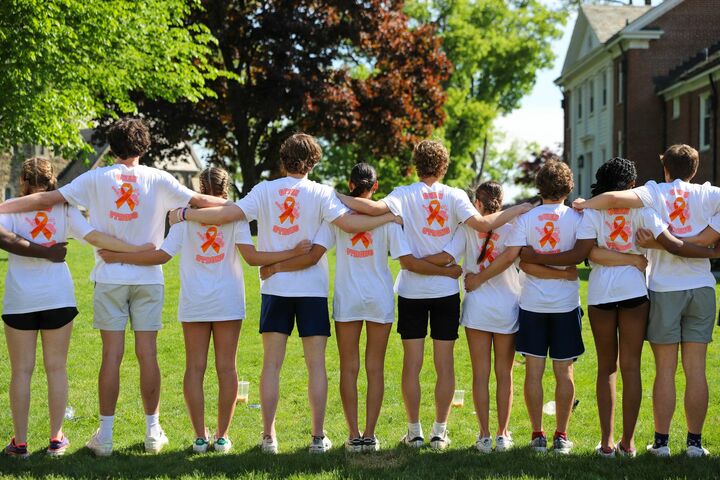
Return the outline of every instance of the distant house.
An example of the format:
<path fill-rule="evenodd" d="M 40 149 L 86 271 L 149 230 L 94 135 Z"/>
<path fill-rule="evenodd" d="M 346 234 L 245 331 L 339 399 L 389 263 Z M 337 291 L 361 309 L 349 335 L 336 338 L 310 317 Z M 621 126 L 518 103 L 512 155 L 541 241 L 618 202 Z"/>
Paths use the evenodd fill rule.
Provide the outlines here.
<path fill-rule="evenodd" d="M 720 7 L 717 0 L 666 0 L 657 6 L 585 5 L 580 8 L 561 75 L 556 81 L 563 91 L 564 126 L 564 158 L 570 165 L 575 175 L 577 196 L 588 197 L 596 169 L 611 156 L 622 156 L 636 161 L 640 183 L 651 179 L 662 180 L 662 168 L 657 158 L 672 143 L 687 143 L 699 149 L 702 158 L 696 181 L 719 181 L 717 139 L 720 132 L 717 117 L 720 76 Z"/>
<path fill-rule="evenodd" d="M 48 157 L 53 164 L 55 172 L 59 172 L 63 170 L 69 162 L 61 157 L 53 157 L 48 149 L 37 146 L 22 146 L 15 149 L 11 152 L 0 152 L 0 200 L 5 200 L 19 195 L 19 178 L 21 166 L 24 159 L 36 156 L 41 156 Z"/>

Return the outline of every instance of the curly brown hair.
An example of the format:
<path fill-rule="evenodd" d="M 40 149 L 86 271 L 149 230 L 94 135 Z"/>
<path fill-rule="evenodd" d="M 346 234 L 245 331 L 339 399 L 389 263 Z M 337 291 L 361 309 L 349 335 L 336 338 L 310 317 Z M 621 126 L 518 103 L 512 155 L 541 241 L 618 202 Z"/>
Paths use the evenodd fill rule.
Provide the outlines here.
<path fill-rule="evenodd" d="M 129 118 L 119 120 L 113 124 L 108 133 L 108 140 L 112 153 L 121 160 L 125 160 L 130 158 L 139 157 L 145 154 L 149 148 L 151 143 L 149 130 L 145 122 L 140 119 Z"/>
<path fill-rule="evenodd" d="M 310 172 L 315 165 L 322 159 L 322 150 L 318 142 L 313 136 L 302 133 L 295 133 L 283 142 L 280 148 L 280 157 L 281 163 L 286 172 L 290 174 L 299 174 L 304 175 Z"/>
<path fill-rule="evenodd" d="M 413 153 L 413 162 L 416 168 L 416 171 L 419 178 L 435 177 L 440 178 L 444 176 L 447 171 L 449 162 L 449 155 L 447 150 L 440 142 L 432 140 L 424 140 L 415 146 Z"/>
<path fill-rule="evenodd" d="M 226 199 L 228 198 L 228 187 L 230 182 L 230 178 L 227 171 L 219 167 L 209 166 L 200 173 L 200 187 L 201 193 Z"/>
<path fill-rule="evenodd" d="M 31 194 L 32 189 L 44 191 L 52 191 L 57 189 L 57 181 L 52 164 L 48 159 L 41 157 L 33 157 L 24 161 L 22 165 L 20 176 L 23 196 Z"/>
<path fill-rule="evenodd" d="M 475 198 L 483 207 L 483 214 L 488 215 L 499 211 L 502 209 L 503 197 L 503 191 L 502 187 L 499 183 L 492 181 L 488 181 L 477 186 L 475 190 Z"/>
<path fill-rule="evenodd" d="M 572 171 L 566 163 L 556 160 L 549 160 L 541 167 L 536 176 L 535 183 L 540 195 L 542 199 L 556 201 L 566 198 L 574 188 L 574 184 Z"/>
<path fill-rule="evenodd" d="M 670 176 L 671 180 L 679 179 L 685 181 L 691 180 L 696 174 L 699 164 L 699 155 L 697 149 L 685 144 L 677 144 L 669 147 L 661 157 L 661 161 Z"/>

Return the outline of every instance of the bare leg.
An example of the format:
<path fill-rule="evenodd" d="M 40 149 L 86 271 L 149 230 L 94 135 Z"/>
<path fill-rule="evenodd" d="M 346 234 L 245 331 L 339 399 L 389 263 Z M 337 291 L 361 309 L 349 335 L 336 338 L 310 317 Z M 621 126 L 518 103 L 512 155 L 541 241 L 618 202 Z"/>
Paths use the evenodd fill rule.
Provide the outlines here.
<path fill-rule="evenodd" d="M 17 444 L 27 443 L 28 424 L 31 387 L 31 380 L 35 364 L 36 347 L 38 331 L 34 330 L 20 330 L 12 328 L 5 324 L 5 333 L 11 368 L 11 377 L 9 393 L 14 430 L 14 437 Z"/>
<path fill-rule="evenodd" d="M 325 362 L 325 355 L 327 340 L 327 336 L 311 336 L 302 338 L 305 360 L 308 371 L 308 396 L 312 417 L 312 436 L 324 436 L 324 419 L 326 410 L 327 398 L 327 390 L 328 386 Z"/>
<path fill-rule="evenodd" d="M 546 359 L 527 355 L 526 358 L 526 372 L 524 386 L 524 392 L 525 400 L 533 432 L 539 432 L 543 430 L 542 416 L 543 396 L 543 390 L 542 381 L 545 368 Z"/>
<path fill-rule="evenodd" d="M 557 431 L 562 432 L 567 432 L 570 417 L 575 396 L 575 389 L 573 375 L 573 361 L 553 361 L 553 366 L 556 382 L 556 388 L 555 392 Z"/>
<path fill-rule="evenodd" d="M 367 389 L 366 420 L 363 432 L 363 437 L 373 437 L 375 434 L 375 429 L 382 405 L 384 393 L 384 364 L 388 341 L 392 326 L 392 324 L 382 324 L 370 322 L 366 322 L 366 331 L 367 339 L 365 359 L 365 363 L 368 385 Z"/>
<path fill-rule="evenodd" d="M 280 372 L 284 359 L 288 335 L 274 332 L 267 332 L 262 334 L 264 356 L 263 357 L 263 366 L 260 383 L 260 392 L 263 421 L 263 434 L 276 438 L 275 423 L 275 419 L 279 395 L 279 380 Z"/>
<path fill-rule="evenodd" d="M 113 331 L 101 330 L 102 346 L 102 359 L 98 382 L 100 415 L 103 416 L 114 416 L 120 387 L 119 378 L 120 366 L 124 355 L 125 331 Z"/>
<path fill-rule="evenodd" d="M 138 361 L 140 369 L 140 386 L 144 409 L 146 415 L 152 415 L 159 413 L 159 407 L 161 383 L 161 379 L 159 367 L 157 359 L 157 331 L 135 331 L 135 351 Z"/>
<path fill-rule="evenodd" d="M 497 436 L 509 436 L 508 430 L 513 398 L 513 368 L 515 353 L 515 334 L 493 334 L 494 353 L 495 357 L 494 362 L 496 380 L 497 386 L 496 397 L 498 420 L 498 425 Z"/>
<path fill-rule="evenodd" d="M 660 344 L 650 343 L 655 357 L 656 371 L 656 375 L 653 390 L 653 408 L 655 431 L 662 434 L 669 434 L 670 426 L 676 403 L 675 377 L 677 366 L 678 344 Z"/>
<path fill-rule="evenodd" d="M 185 352 L 186 362 L 183 386 L 185 401 L 196 438 L 205 438 L 206 432 L 204 412 L 204 377 L 206 369 L 212 325 L 210 322 L 182 322 L 185 345 Z"/>
<path fill-rule="evenodd" d="M 340 394 L 350 439 L 360 437 L 358 422 L 358 397 L 357 382 L 359 370 L 359 342 L 363 324 L 362 320 L 351 322 L 336 322 L 335 326 L 338 348 L 340 356 Z"/>
<path fill-rule="evenodd" d="M 41 330 L 44 364 L 48 385 L 48 400 L 50 423 L 50 438 L 60 439 L 63 435 L 62 428 L 67 402 L 68 389 L 67 360 L 69 346 L 72 329 L 72 321 L 59 329 Z"/>
<path fill-rule="evenodd" d="M 419 416 L 421 392 L 419 377 L 422 369 L 424 348 L 425 339 L 402 340 L 404 353 L 403 359 L 402 382 L 402 391 L 407 417 L 409 423 L 419 423 Z"/>
<path fill-rule="evenodd" d="M 491 368 L 491 351 L 493 340 L 493 335 L 492 333 L 470 328 L 465 328 L 470 354 L 473 376 L 473 387 L 472 385 L 474 405 L 479 424 L 481 437 L 490 437 L 489 422 L 489 380 Z"/>
<path fill-rule="evenodd" d="M 447 422 L 449 416 L 455 388 L 454 357 L 454 340 L 433 340 L 433 353 L 435 369 L 437 374 L 435 389 L 435 421 L 439 423 Z"/>
<path fill-rule="evenodd" d="M 216 438 L 227 438 L 229 429 L 234 413 L 237 399 L 238 387 L 238 379 L 236 363 L 239 336 L 242 322 L 241 320 L 214 322 L 212 325 L 215 354 L 215 362 L 219 388 L 218 397 L 218 417 L 216 433 Z"/>
<path fill-rule="evenodd" d="M 707 344 L 686 342 L 681 344 L 682 364 L 686 379 L 686 387 L 684 399 L 687 425 L 689 433 L 701 434 L 708 407 L 708 387 L 706 375 L 706 364 Z"/>
<path fill-rule="evenodd" d="M 622 407 L 623 413 L 623 431 L 621 443 L 625 449 L 635 449 L 634 436 L 642 398 L 641 360 L 649 309 L 649 302 L 633 309 L 621 310 L 619 314 L 620 341 L 619 350 L 620 367 L 623 383 Z"/>
<path fill-rule="evenodd" d="M 601 432 L 601 446 L 606 450 L 614 448 L 614 424 L 616 397 L 616 387 L 618 356 L 618 318 L 619 314 L 617 310 L 605 310 L 589 306 L 589 315 L 598 361 L 596 384 L 596 393 Z"/>

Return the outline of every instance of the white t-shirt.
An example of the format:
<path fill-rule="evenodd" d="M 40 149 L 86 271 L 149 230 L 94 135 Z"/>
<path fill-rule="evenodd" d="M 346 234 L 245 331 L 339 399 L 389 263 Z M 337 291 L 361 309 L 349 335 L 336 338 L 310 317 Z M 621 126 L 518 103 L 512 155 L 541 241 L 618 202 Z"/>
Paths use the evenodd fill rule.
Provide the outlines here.
<path fill-rule="evenodd" d="M 671 183 L 658 183 L 651 181 L 640 187 L 633 189 L 645 207 L 653 208 L 667 225 L 671 233 L 679 238 L 697 235 L 708 226 L 711 217 L 720 212 L 720 189 L 707 183 L 701 185 L 676 180 Z M 675 256 L 663 250 L 652 249 L 647 252 L 650 268 L 648 279 L 648 288 L 653 291 L 662 292 L 685 290 L 704 287 L 715 287 L 715 279 L 710 270 L 710 263 L 708 259 L 697 259 Z"/>
<path fill-rule="evenodd" d="M 501 273 L 495 276 L 471 292 L 464 294 L 461 325 L 474 329 L 501 334 L 515 333 L 518 329 L 518 307 L 521 288 L 517 268 L 513 264 Z M 487 245 L 482 263 L 478 265 L 478 260 L 489 234 L 478 232 L 464 224 L 455 233 L 452 240 L 444 249 L 459 263 L 462 258 L 464 273 L 478 273 L 488 267 L 506 248 L 506 242 L 514 227 L 509 223 L 493 231 Z"/>
<path fill-rule="evenodd" d="M 560 204 L 546 204 L 534 208 L 518 218 L 505 246 L 530 246 L 537 252 L 545 254 L 558 253 L 572 249 L 575 243 L 576 234 L 582 216 L 572 209 Z M 523 273 L 521 281 L 522 287 L 519 306 L 524 310 L 537 313 L 563 313 L 572 311 L 580 305 L 578 280 L 573 281 L 561 279 L 542 279 Z"/>
<path fill-rule="evenodd" d="M 646 255 L 647 251 L 635 245 L 635 236 L 638 229 L 643 228 L 649 229 L 656 239 L 667 227 L 654 210 L 646 208 L 633 209 L 620 208 L 607 210 L 585 210 L 577 234 L 577 240 L 594 239 L 599 247 L 623 253 Z M 632 266 L 604 266 L 590 262 L 592 269 L 589 276 L 587 305 L 596 305 L 636 298 L 647 295 L 645 274 Z"/>
<path fill-rule="evenodd" d="M 86 207 L 89 211 L 89 220 L 94 229 L 134 245 L 152 243 L 156 246 L 161 245 L 164 239 L 166 214 L 170 210 L 187 205 L 194 195 L 193 191 L 183 186 L 170 173 L 142 165 L 129 168 L 122 163 L 87 171 L 59 190 L 63 197 L 72 205 Z M 94 282 L 122 285 L 164 284 L 161 266 L 140 266 L 125 264 L 107 264 L 96 254 L 96 263 L 90 277 Z"/>
<path fill-rule="evenodd" d="M 171 256 L 180 253 L 180 275 L 181 285 L 178 309 L 178 319 L 182 322 L 192 322 L 236 320 L 245 318 L 245 301 L 243 271 L 236 244 L 253 245 L 248 222 L 236 222 L 223 225 L 207 225 L 194 222 L 183 222 L 172 226 L 168 235 L 160 248 Z"/>
<path fill-rule="evenodd" d="M 382 200 L 393 214 L 402 217 L 406 236 L 413 255 L 420 258 L 442 252 L 444 247 L 451 239 L 458 226 L 477 213 L 475 208 L 464 191 L 439 183 L 429 186 L 421 181 L 410 185 L 397 187 L 386 197 Z M 402 297 L 412 299 L 437 298 L 454 295 L 459 292 L 458 280 L 444 276 L 429 276 L 401 270 L 396 282 L 397 292 Z"/>
<path fill-rule="evenodd" d="M 389 268 L 387 254 L 395 259 L 412 253 L 399 224 L 389 223 L 368 232 L 349 234 L 334 226 L 332 228 L 333 239 L 337 246 L 334 294 L 333 303 L 333 318 L 337 321 L 346 321 L 365 320 L 382 323 L 393 323 L 395 314 L 394 310 L 395 304 L 392 275 Z"/>
<path fill-rule="evenodd" d="M 67 263 L 54 263 L 45 259 L 26 257 L 9 253 L 8 258 L 8 267 L 5 280 L 5 288 L 3 304 L 3 314 L 16 314 L 34 312 L 76 306 L 73 283 Z M 0 224 L 7 230 L 35 243 L 49 247 L 57 243 L 66 242 L 69 236 L 81 240 L 94 230 L 78 210 L 63 203 L 46 210 L 4 215 L 0 215 Z"/>
<path fill-rule="evenodd" d="M 314 240 L 323 221 L 330 223 L 349 211 L 340 201 L 332 188 L 303 178 L 284 177 L 279 179 L 259 183 L 243 198 L 236 203 L 243 211 L 248 221 L 258 220 L 257 248 L 261 251 L 274 252 L 293 249 L 301 240 Z M 277 273 L 261 283 L 261 294 L 289 297 L 327 297 L 329 288 L 329 275 L 326 255 L 315 265 L 300 271 Z"/>

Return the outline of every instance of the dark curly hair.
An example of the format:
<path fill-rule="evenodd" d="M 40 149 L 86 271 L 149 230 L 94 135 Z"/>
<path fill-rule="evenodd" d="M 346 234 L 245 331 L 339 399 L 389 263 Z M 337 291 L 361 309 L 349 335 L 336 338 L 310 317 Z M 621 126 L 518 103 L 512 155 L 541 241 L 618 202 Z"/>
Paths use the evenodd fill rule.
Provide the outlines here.
<path fill-rule="evenodd" d="M 350 178 L 350 182 L 352 182 L 355 188 L 350 192 L 350 196 L 357 197 L 370 190 L 377 181 L 377 173 L 373 166 L 367 163 L 362 162 L 355 165 L 351 171 Z"/>
<path fill-rule="evenodd" d="M 413 162 L 416 168 L 417 175 L 421 178 L 434 177 L 440 178 L 444 176 L 447 171 L 449 163 L 449 153 L 442 143 L 432 140 L 423 140 L 413 149 Z"/>
<path fill-rule="evenodd" d="M 108 140 L 112 153 L 121 160 L 124 160 L 135 157 L 139 157 L 145 154 L 149 148 L 151 142 L 149 130 L 145 122 L 140 119 L 128 118 L 119 120 L 113 124 L 108 133 Z"/>
<path fill-rule="evenodd" d="M 556 160 L 548 160 L 540 169 L 536 176 L 535 183 L 541 198 L 548 200 L 559 200 L 567 197 L 574 188 L 574 184 L 572 171 L 566 163 Z"/>
<path fill-rule="evenodd" d="M 615 157 L 602 164 L 598 169 L 595 175 L 597 182 L 591 185 L 592 196 L 596 196 L 606 192 L 613 191 L 625 190 L 633 187 L 637 177 L 637 172 L 634 162 L 623 158 Z"/>
<path fill-rule="evenodd" d="M 280 147 L 280 159 L 283 167 L 287 173 L 304 175 L 310 172 L 315 165 L 322 159 L 322 150 L 318 142 L 313 136 L 302 133 L 296 133 L 285 140 Z"/>
<path fill-rule="evenodd" d="M 670 146 L 661 157 L 661 161 L 670 176 L 671 180 L 679 179 L 684 181 L 688 181 L 694 177 L 697 171 L 699 163 L 699 155 L 697 150 L 689 145 L 681 144 Z"/>
<path fill-rule="evenodd" d="M 475 199 L 482 204 L 485 215 L 491 214 L 501 210 L 503 201 L 503 191 L 502 186 L 498 183 L 493 181 L 489 181 L 478 185 L 475 189 Z"/>

